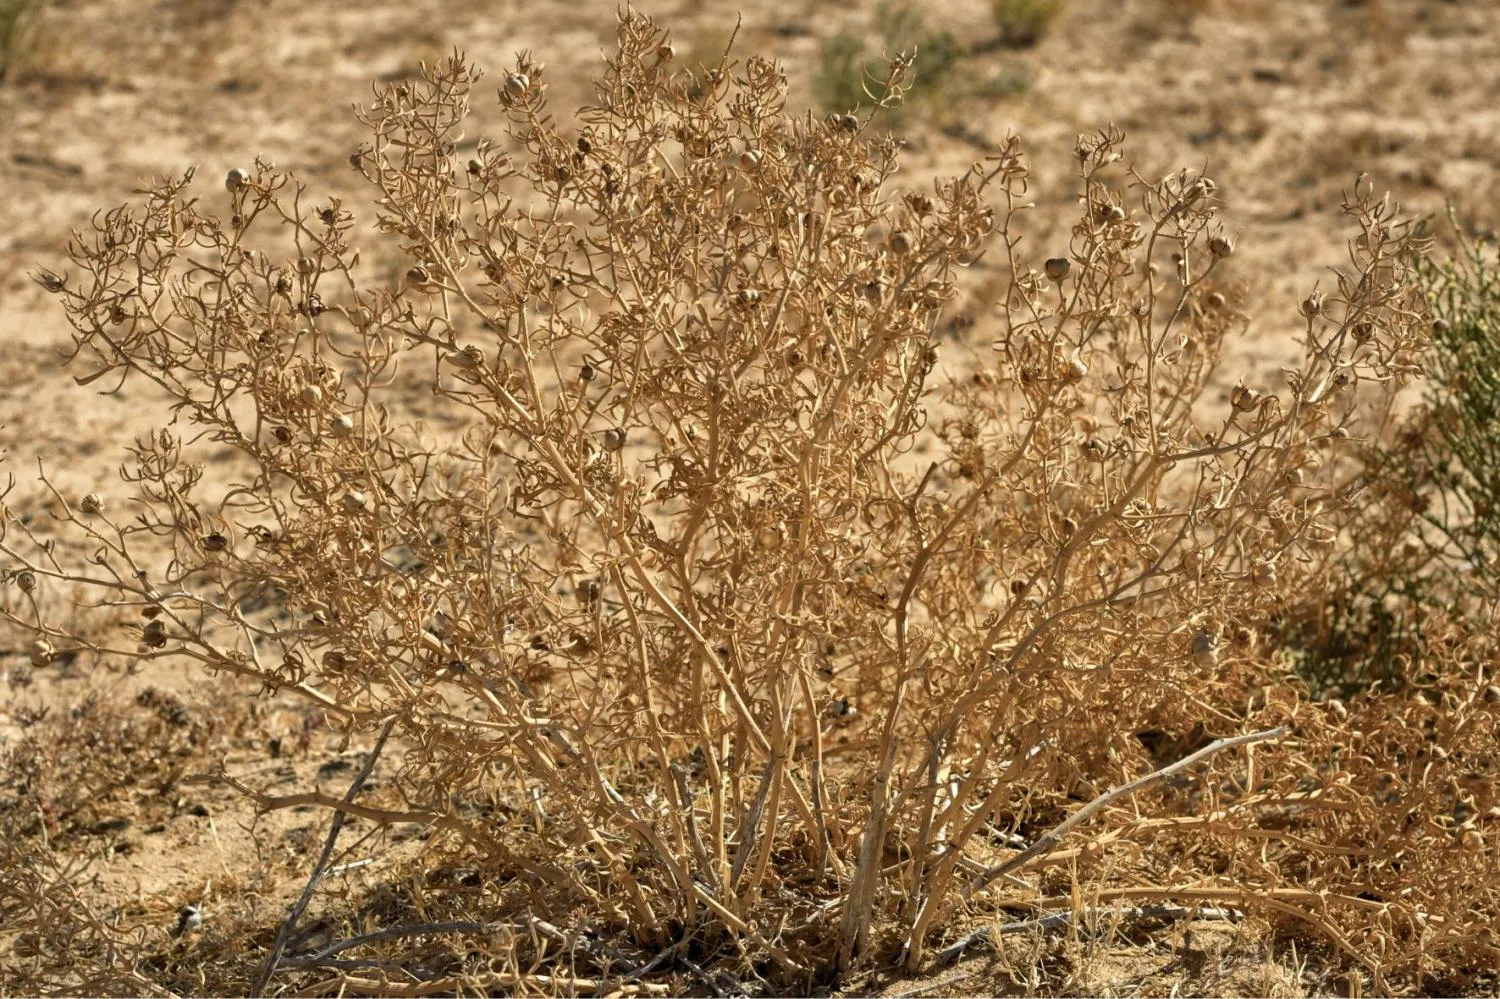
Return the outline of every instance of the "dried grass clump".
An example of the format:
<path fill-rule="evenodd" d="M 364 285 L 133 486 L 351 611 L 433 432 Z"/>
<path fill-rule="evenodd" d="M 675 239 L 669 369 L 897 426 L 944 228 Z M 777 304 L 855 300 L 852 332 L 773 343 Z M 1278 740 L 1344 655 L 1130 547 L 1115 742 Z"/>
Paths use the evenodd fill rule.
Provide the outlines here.
<path fill-rule="evenodd" d="M 136 445 L 124 471 L 130 498 L 51 496 L 59 534 L 89 545 L 80 561 L 8 510 L 5 616 L 44 642 L 37 659 L 83 648 L 119 662 L 182 657 L 306 700 L 345 735 L 399 756 L 371 794 L 274 796 L 223 774 L 267 809 L 311 803 L 379 824 L 421 823 L 447 837 L 494 888 L 464 902 L 469 934 L 521 912 L 584 946 L 542 946 L 531 968 L 496 967 L 491 951 L 456 943 L 449 963 L 297 958 L 299 990 L 330 991 L 432 986 L 587 991 L 705 962 L 788 989 L 898 955 L 915 970 L 960 919 L 1139 900 L 1254 908 L 1328 943 L 1379 986 L 1479 960 L 1481 917 L 1495 915 L 1494 845 L 1434 832 L 1432 778 L 1493 760 L 1496 707 L 1482 698 L 1361 702 L 1332 722 L 1266 646 L 1289 604 L 1326 581 L 1349 520 L 1358 434 L 1385 426 L 1398 388 L 1418 372 L 1429 323 L 1411 271 L 1423 241 L 1363 183 L 1343 204 L 1359 233 L 1333 286 L 1304 302 L 1306 356 L 1281 384 L 1237 382 L 1225 407 L 1213 398 L 1222 344 L 1245 324 L 1212 179 L 1190 172 L 1148 179 L 1123 168 L 1119 134 L 1087 135 L 1077 147 L 1082 199 L 1069 245 L 1034 264 L 1020 250 L 1029 172 L 1017 144 L 925 193 L 896 188 L 896 142 L 870 135 L 858 116 L 789 117 L 781 72 L 755 57 L 694 76 L 675 70 L 668 39 L 646 19 L 627 13 L 594 104 L 566 128 L 547 114 L 541 68 L 523 54 L 499 84 L 512 139 L 456 154 L 477 71 L 456 54 L 415 82 L 378 86 L 355 165 L 377 190 L 376 229 L 405 256 L 397 281 L 360 271 L 354 214 L 264 164 L 229 176 L 230 215 L 217 218 L 189 193 L 192 175 L 156 183 L 141 206 L 104 213 L 71 247 L 76 273 L 39 275 L 73 319 L 81 383 L 144 377 L 170 398 L 175 423 Z M 1003 263 L 998 359 L 939 385 L 938 320 L 966 266 L 988 251 Z M 46 601 L 70 590 L 128 616 L 109 640 L 60 624 Z M 1455 638 L 1444 690 L 1456 696 L 1482 648 Z M 233 482 L 216 482 L 191 457 L 211 443 L 232 452 Z M 386 947 L 455 931 L 387 925 Z"/>

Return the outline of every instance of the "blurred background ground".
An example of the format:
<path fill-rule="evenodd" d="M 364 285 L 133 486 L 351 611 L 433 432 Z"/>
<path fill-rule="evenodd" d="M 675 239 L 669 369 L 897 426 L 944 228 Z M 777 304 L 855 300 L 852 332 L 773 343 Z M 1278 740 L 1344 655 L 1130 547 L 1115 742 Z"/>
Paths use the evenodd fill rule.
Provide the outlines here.
<path fill-rule="evenodd" d="M 1066 0 L 1029 45 L 1000 36 L 990 3 L 954 0 L 925 8 L 923 31 L 949 33 L 962 48 L 942 83 L 900 117 L 909 182 L 964 169 L 1014 131 L 1033 160 L 1036 210 L 1026 230 L 1032 257 L 1062 254 L 1077 197 L 1071 153 L 1077 133 L 1114 124 L 1126 132 L 1134 165 L 1147 177 L 1192 165 L 1219 181 L 1225 223 L 1239 239 L 1232 275 L 1246 285 L 1256 326 L 1229 347 L 1228 373 L 1272 373 L 1295 346 L 1296 302 L 1345 254 L 1339 195 L 1363 170 L 1411 210 L 1437 213 L 1448 203 L 1473 230 L 1500 226 L 1500 5 L 1488 0 Z M 161 420 L 143 387 L 108 394 L 75 385 L 57 353 L 70 342 L 63 312 L 28 276 L 39 268 L 66 271 L 65 238 L 94 212 L 125 201 L 150 177 L 200 167 L 201 197 L 215 210 L 228 205 L 219 177 L 259 156 L 296 171 L 314 196 L 342 195 L 357 205 L 363 192 L 346 159 L 363 136 L 349 106 L 368 98 L 371 81 L 401 79 L 459 47 L 498 80 L 521 48 L 544 60 L 553 109 L 560 116 L 585 100 L 616 26 L 612 1 L 43 0 L 7 48 L 0 106 L 0 438 L 21 499 L 32 495 L 39 458 L 67 489 L 108 491 L 123 445 Z M 163 665 L 142 676 L 116 677 L 73 662 L 33 676 L 18 638 L 0 633 L 1 664 L 11 682 L 0 694 L 0 740 L 18 740 L 44 709 L 83 718 L 109 700 L 124 732 L 156 732 L 175 747 L 169 760 L 131 743 L 75 747 L 78 754 L 118 771 L 105 802 L 62 829 L 75 852 L 95 857 L 101 900 L 158 916 L 164 936 L 183 901 L 261 907 L 268 927 L 311 863 L 326 817 L 289 812 L 254 825 L 246 802 L 229 792 L 178 789 L 183 775 L 225 764 L 258 786 L 341 791 L 360 747 L 342 750 L 304 714 L 287 706 L 253 707 L 252 692 Z M 1241 935 L 1184 949 L 1178 930 L 1083 962 L 1063 950 L 996 966 L 989 958 L 928 983 L 862 983 L 891 995 L 965 992 L 1242 993 L 1292 995 L 1325 987 L 1298 957 Z M 821 112 L 819 75 L 828 42 L 843 33 L 878 49 L 882 17 L 872 1 L 687 2 L 639 5 L 674 33 L 681 60 L 714 60 L 739 21 L 735 52 L 776 58 L 790 76 L 793 104 Z M 960 336 L 983 358 L 992 333 L 989 304 L 978 295 L 960 305 Z M 499 134 L 497 108 L 480 100 L 468 134 Z"/>

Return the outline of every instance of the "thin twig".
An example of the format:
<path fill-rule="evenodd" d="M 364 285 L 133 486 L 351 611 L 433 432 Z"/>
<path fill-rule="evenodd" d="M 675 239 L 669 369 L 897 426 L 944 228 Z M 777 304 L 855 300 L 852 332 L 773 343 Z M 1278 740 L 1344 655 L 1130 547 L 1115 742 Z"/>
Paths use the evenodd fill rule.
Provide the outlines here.
<path fill-rule="evenodd" d="M 278 934 L 272 949 L 261 966 L 249 994 L 255 997 L 262 996 L 267 984 L 274 973 L 289 938 L 310 900 L 328 864 L 344 822 L 345 812 L 336 810 L 321 854 L 300 897 L 292 909 Z M 374 767 L 395 724 L 394 716 L 386 721 L 374 746 L 368 755 L 363 768 L 351 784 L 344 798 L 344 804 L 351 803 L 357 797 Z"/>
<path fill-rule="evenodd" d="M 1001 864 L 990 868 L 972 880 L 962 893 L 965 900 L 996 879 L 1020 869 L 1039 857 L 1051 852 L 1070 831 L 1113 801 L 1141 790 L 1187 769 L 1211 755 L 1228 748 L 1279 738 L 1287 732 L 1284 726 L 1268 730 L 1220 739 L 1178 761 L 1131 782 L 1105 792 L 1039 838 L 1030 847 Z"/>

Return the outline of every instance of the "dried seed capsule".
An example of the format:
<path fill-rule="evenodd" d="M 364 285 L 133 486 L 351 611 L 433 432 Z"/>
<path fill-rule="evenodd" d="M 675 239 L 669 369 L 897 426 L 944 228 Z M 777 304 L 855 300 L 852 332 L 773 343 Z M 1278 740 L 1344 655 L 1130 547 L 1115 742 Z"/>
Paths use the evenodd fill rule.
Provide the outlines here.
<path fill-rule="evenodd" d="M 430 283 L 431 278 L 427 270 L 418 264 L 408 269 L 406 275 L 407 279 L 411 284 L 419 286 L 424 286 Z"/>
<path fill-rule="evenodd" d="M 228 191 L 232 193 L 236 192 L 242 188 L 249 180 L 249 174 L 244 170 L 240 168 L 234 168 L 228 171 L 225 181 L 225 186 Z"/>
<path fill-rule="evenodd" d="M 1305 317 L 1310 319 L 1316 317 L 1321 314 L 1323 305 L 1323 297 L 1321 293 L 1314 292 L 1301 302 L 1299 309 L 1300 313 Z"/>
<path fill-rule="evenodd" d="M 664 62 L 671 62 L 675 57 L 675 47 L 669 42 L 665 42 L 658 47 L 657 54 L 659 61 Z"/>
<path fill-rule="evenodd" d="M 850 113 L 834 116 L 833 122 L 838 129 L 850 133 L 858 132 L 860 125 L 860 119 L 855 115 Z"/>
<path fill-rule="evenodd" d="M 80 503 L 80 507 L 83 513 L 90 516 L 100 514 L 103 510 L 104 505 L 101 497 L 96 493 L 89 493 L 84 496 Z"/>
<path fill-rule="evenodd" d="M 342 499 L 343 508 L 350 513 L 358 513 L 369 512 L 369 498 L 362 492 L 354 490 L 345 493 Z"/>
<path fill-rule="evenodd" d="M 1500 704 L 1500 685 L 1490 684 L 1484 689 L 1483 696 L 1485 703 L 1490 704 Z"/>
<path fill-rule="evenodd" d="M 620 428 L 610 428 L 604 432 L 603 439 L 604 446 L 608 451 L 615 452 L 621 450 L 624 446 L 626 442 L 626 434 L 624 430 Z"/>
<path fill-rule="evenodd" d="M 753 172 L 759 169 L 762 162 L 762 153 L 757 150 L 748 149 L 741 153 L 739 161 L 742 169 L 747 172 Z"/>
<path fill-rule="evenodd" d="M 1435 334 L 1440 335 L 1448 332 L 1450 328 L 1449 322 L 1441 318 L 1435 318 L 1432 322 L 1432 330 Z"/>
<path fill-rule="evenodd" d="M 596 370 L 591 364 L 585 363 L 580 368 L 578 378 L 585 383 L 592 381 L 596 375 Z"/>
<path fill-rule="evenodd" d="M 38 639 L 31 644 L 29 652 L 29 660 L 32 666 L 39 668 L 47 666 L 54 660 L 56 653 L 50 642 L 45 639 Z"/>
<path fill-rule="evenodd" d="M 348 437 L 354 432 L 354 420 L 348 414 L 338 414 L 330 420 L 330 432 L 333 437 L 341 439 Z"/>
<path fill-rule="evenodd" d="M 323 397 L 323 390 L 318 385 L 306 385 L 301 388 L 299 396 L 303 404 L 311 406 L 316 405 L 322 401 Z"/>
<path fill-rule="evenodd" d="M 1206 303 L 1209 307 L 1217 310 L 1225 307 L 1227 301 L 1225 297 L 1222 293 L 1216 291 L 1209 294 L 1206 299 Z"/>
<path fill-rule="evenodd" d="M 901 231 L 894 232 L 890 239 L 890 246 L 893 252 L 899 255 L 903 256 L 911 252 L 912 246 L 912 240 L 908 233 Z"/>
<path fill-rule="evenodd" d="M 1126 217 L 1126 213 L 1122 206 L 1115 205 L 1111 205 L 1106 211 L 1107 220 L 1113 223 L 1119 223 L 1125 221 Z"/>
<path fill-rule="evenodd" d="M 34 573 L 29 570 L 23 570 L 15 575 L 15 581 L 19 589 L 24 593 L 30 593 L 35 589 L 36 583 L 36 578 Z"/>
<path fill-rule="evenodd" d="M 1235 246 L 1233 239 L 1223 235 L 1215 235 L 1208 240 L 1208 250 L 1215 257 L 1221 258 L 1230 256 L 1234 252 Z"/>
<path fill-rule="evenodd" d="M 507 76 L 503 87 L 504 95 L 511 100 L 518 100 L 526 94 L 530 84 L 529 78 L 525 74 L 515 73 Z"/>
<path fill-rule="evenodd" d="M 748 307 L 759 302 L 761 298 L 761 294 L 757 289 L 751 288 L 744 288 L 738 294 L 738 300 L 740 305 Z"/>
<path fill-rule="evenodd" d="M 211 552 L 223 552 L 228 546 L 228 538 L 223 534 L 216 531 L 205 536 L 202 540 L 203 545 L 205 549 Z"/>
<path fill-rule="evenodd" d="M 1044 262 L 1044 271 L 1047 278 L 1055 282 L 1061 282 L 1068 276 L 1070 269 L 1070 262 L 1065 258 L 1050 258 Z"/>

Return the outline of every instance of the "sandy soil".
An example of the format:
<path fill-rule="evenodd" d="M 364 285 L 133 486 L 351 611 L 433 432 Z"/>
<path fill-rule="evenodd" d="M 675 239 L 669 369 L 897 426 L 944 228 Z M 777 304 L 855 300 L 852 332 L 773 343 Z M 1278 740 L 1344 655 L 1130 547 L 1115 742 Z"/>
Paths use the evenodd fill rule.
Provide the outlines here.
<path fill-rule="evenodd" d="M 1270 377 L 1294 345 L 1296 302 L 1342 258 L 1347 231 L 1338 217 L 1339 192 L 1364 170 L 1410 209 L 1437 213 L 1450 201 L 1466 223 L 1482 230 L 1500 225 L 1500 8 L 1488 0 L 1071 0 L 1039 46 L 1023 51 L 994 48 L 965 62 L 962 72 L 1019 74 L 1030 82 L 1019 94 L 965 101 L 934 120 L 912 119 L 907 169 L 913 180 L 965 168 L 1011 130 L 1019 133 L 1035 164 L 1037 210 L 1028 235 L 1037 257 L 1060 253 L 1076 194 L 1070 155 L 1077 132 L 1117 124 L 1142 175 L 1158 175 L 1182 166 L 1202 167 L 1220 182 L 1226 224 L 1240 238 L 1232 272 L 1249 286 L 1256 326 L 1232 346 L 1228 368 Z M 371 80 L 400 78 L 458 46 L 497 77 L 519 48 L 543 60 L 558 113 L 582 101 L 613 33 L 615 4 L 601 0 L 361 0 L 48 0 L 24 62 L 0 88 L 0 445 L 19 484 L 14 503 L 33 495 L 39 458 L 68 490 L 110 489 L 123 445 L 159 422 L 146 389 L 131 386 L 107 396 L 74 384 L 57 353 L 70 343 L 63 313 L 28 276 L 39 268 L 66 270 L 65 240 L 92 213 L 128 199 L 144 178 L 200 167 L 205 202 L 228 204 L 219 177 L 258 155 L 295 170 L 315 193 L 359 197 L 359 181 L 345 162 L 362 135 L 349 106 L 368 97 Z M 316 855 L 324 817 L 290 812 L 252 828 L 246 803 L 228 790 L 185 784 L 183 792 L 150 807 L 123 803 L 129 849 L 109 850 L 101 865 L 104 891 L 173 922 L 177 905 L 244 879 L 268 843 L 285 852 L 284 882 L 259 888 L 270 912 Z M 274 705 L 252 717 L 249 691 L 209 687 L 180 669 L 161 667 L 142 677 L 101 679 L 79 664 L 0 691 L 0 739 L 16 736 L 18 717 L 37 704 L 71 705 L 101 682 L 134 699 L 145 685 L 179 693 L 194 713 L 229 709 L 215 739 L 230 769 L 258 786 L 307 791 L 317 782 L 341 791 L 361 746 L 338 753 L 331 739 L 312 731 L 305 751 L 272 758 L 267 732 L 295 742 L 304 718 Z M 685 58 L 716 50 L 742 14 L 737 50 L 775 56 L 792 77 L 794 102 L 808 103 L 820 43 L 839 29 L 868 27 L 876 5 L 871 1 L 677 0 L 645 8 L 675 33 Z M 1083 991 L 1169 992 L 1176 952 L 1147 949 L 1089 967 L 1117 970 L 1113 978 L 1070 979 Z M 1187 988 L 1291 994 L 1312 986 L 1253 948 L 1239 952 L 1244 977 L 1199 978 Z M 954 0 L 930 5 L 929 24 L 970 40 L 993 34 L 986 3 Z M 970 969 L 928 984 L 924 993 L 1028 988 L 1012 975 Z M 964 334 L 979 351 L 989 342 L 987 302 L 965 303 L 978 322 Z M 7 670 L 28 670 L 11 636 L 0 635 Z M 482 99 L 470 134 L 493 130 L 496 112 Z M 119 835 L 111 814 L 99 816 L 100 836 Z M 908 981 L 886 994 L 917 994 Z"/>

